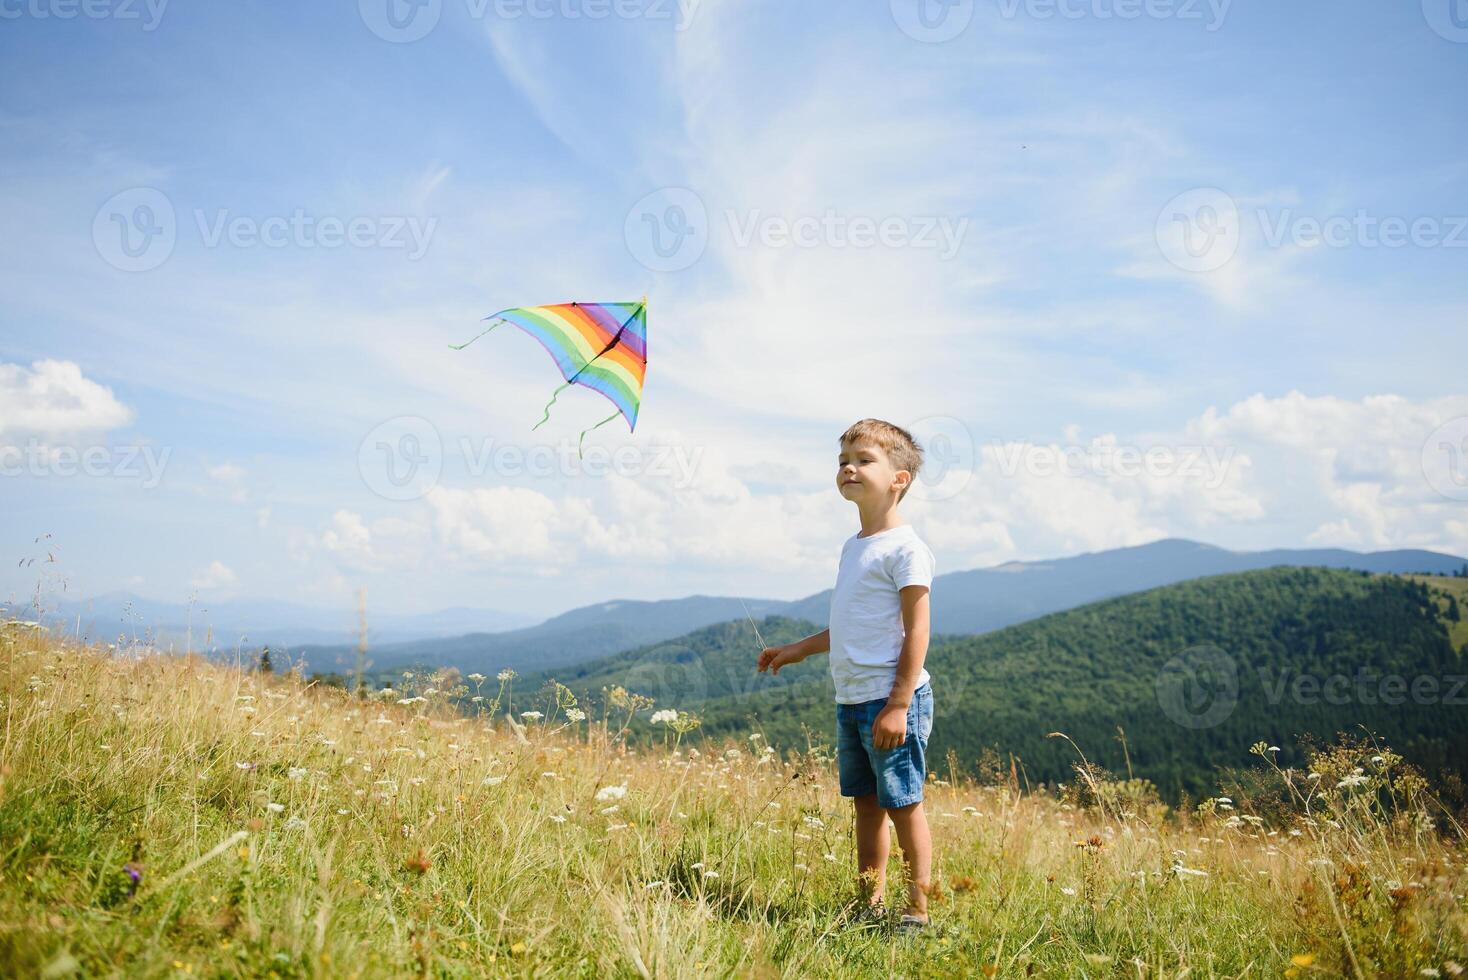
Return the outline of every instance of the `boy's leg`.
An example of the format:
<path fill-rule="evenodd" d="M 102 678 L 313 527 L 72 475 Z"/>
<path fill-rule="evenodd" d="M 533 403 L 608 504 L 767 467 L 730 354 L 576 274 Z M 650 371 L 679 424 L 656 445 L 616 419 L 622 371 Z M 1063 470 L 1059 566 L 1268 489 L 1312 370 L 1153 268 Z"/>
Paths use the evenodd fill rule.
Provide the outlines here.
<path fill-rule="evenodd" d="M 931 840 L 922 801 L 887 811 L 893 820 L 907 871 L 909 895 L 907 913 L 927 917 L 927 894 L 930 886 L 931 864 Z"/>
<path fill-rule="evenodd" d="M 873 794 L 854 797 L 857 847 L 860 885 L 868 900 L 874 904 L 882 899 L 885 889 L 885 873 L 889 855 L 890 842 L 886 825 L 887 812 L 878 805 L 877 796 Z"/>

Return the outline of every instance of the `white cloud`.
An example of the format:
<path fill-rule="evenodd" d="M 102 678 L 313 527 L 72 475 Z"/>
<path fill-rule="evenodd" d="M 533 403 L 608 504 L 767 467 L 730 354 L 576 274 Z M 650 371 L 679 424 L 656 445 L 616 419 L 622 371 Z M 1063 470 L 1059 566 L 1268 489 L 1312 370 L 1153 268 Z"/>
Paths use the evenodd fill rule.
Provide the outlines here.
<path fill-rule="evenodd" d="M 237 576 L 233 571 L 219 560 L 214 560 L 191 580 L 191 586 L 196 589 L 209 590 L 226 588 L 234 585 L 237 581 Z"/>
<path fill-rule="evenodd" d="M 26 434 L 45 438 L 70 437 L 82 434 L 103 432 L 130 424 L 134 417 L 132 410 L 118 401 L 111 389 L 85 377 L 76 362 L 46 359 L 33 362 L 29 369 L 17 364 L 0 363 L 0 435 Z"/>
<path fill-rule="evenodd" d="M 206 472 L 210 478 L 221 483 L 234 484 L 242 481 L 246 474 L 245 470 L 238 465 L 227 462 L 207 467 Z"/>
<path fill-rule="evenodd" d="M 1067 427 L 1062 440 L 1047 442 L 998 442 L 978 447 L 982 460 L 965 490 L 953 499 L 928 503 L 916 498 L 907 509 L 927 524 L 934 547 L 955 555 L 957 567 L 971 567 L 1013 557 L 1034 558 L 1137 544 L 1168 535 L 1213 540 L 1221 533 L 1238 538 L 1253 524 L 1272 527 L 1277 543 L 1290 547 L 1307 543 L 1360 549 L 1425 548 L 1468 554 L 1461 502 L 1443 496 L 1428 483 L 1423 471 L 1424 441 L 1441 422 L 1468 415 L 1468 396 L 1417 402 L 1391 394 L 1354 400 L 1292 392 L 1272 398 L 1258 393 L 1221 411 L 1212 407 L 1170 432 L 1137 433 L 1125 438 L 1110 432 L 1084 439 L 1078 426 Z"/>
<path fill-rule="evenodd" d="M 410 567 L 420 560 L 426 543 L 427 529 L 421 521 L 394 517 L 382 518 L 368 524 L 360 514 L 340 508 L 334 513 L 329 527 L 319 534 L 319 546 L 333 558 L 341 569 L 353 572 L 379 572 L 391 566 Z"/>

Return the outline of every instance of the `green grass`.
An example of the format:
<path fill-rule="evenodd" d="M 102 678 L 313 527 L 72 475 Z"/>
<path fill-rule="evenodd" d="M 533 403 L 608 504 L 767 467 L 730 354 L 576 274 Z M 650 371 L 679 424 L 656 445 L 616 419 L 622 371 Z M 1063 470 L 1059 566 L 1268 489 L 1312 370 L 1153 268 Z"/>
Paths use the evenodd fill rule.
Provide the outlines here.
<path fill-rule="evenodd" d="M 1459 621 L 1449 623 L 1449 636 L 1454 649 L 1461 651 L 1468 650 L 1468 579 L 1448 576 L 1407 575 L 1406 578 L 1426 584 L 1437 594 L 1438 606 L 1445 614 L 1449 606 L 1448 597 L 1454 597 L 1459 611 Z"/>
<path fill-rule="evenodd" d="M 919 939 L 850 923 L 854 860 L 849 803 L 837 795 L 831 759 L 819 754 L 778 756 L 746 737 L 707 741 L 694 729 L 650 750 L 625 744 L 626 716 L 647 705 L 617 697 L 605 717 L 566 722 L 564 708 L 524 725 L 456 715 L 426 683 L 410 704 L 367 702 L 290 677 L 261 677 L 193 659 L 131 656 L 60 646 L 27 629 L 0 628 L 0 974 L 7 976 L 874 976 L 1143 976 L 1412 975 L 1465 960 L 1463 848 L 1429 823 L 1428 796 L 1395 755 L 1371 746 L 1337 746 L 1311 762 L 1321 778 L 1273 770 L 1261 745 L 1259 796 L 1172 814 L 1147 787 L 1081 774 L 1058 796 L 1024 794 L 1014 784 L 933 781 L 926 802 L 935 842 L 934 930 Z M 1365 785 L 1337 788 L 1360 765 Z"/>

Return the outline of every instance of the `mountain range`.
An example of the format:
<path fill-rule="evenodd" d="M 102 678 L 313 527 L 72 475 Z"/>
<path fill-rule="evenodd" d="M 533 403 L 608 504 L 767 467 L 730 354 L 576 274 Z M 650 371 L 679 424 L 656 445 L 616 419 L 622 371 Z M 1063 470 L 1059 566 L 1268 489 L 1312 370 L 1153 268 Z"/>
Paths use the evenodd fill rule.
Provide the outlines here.
<path fill-rule="evenodd" d="M 1466 559 L 1421 549 L 1361 553 L 1337 549 L 1283 549 L 1242 553 L 1183 539 L 1164 539 L 1152 543 L 1045 561 L 1011 562 L 988 568 L 940 574 L 933 583 L 931 606 L 934 632 L 948 634 L 978 634 L 1102 599 L 1205 576 L 1278 566 L 1319 566 L 1372 572 L 1452 574 L 1468 565 Z M 505 666 L 521 671 L 570 666 L 623 650 L 676 637 L 703 626 L 754 616 L 774 615 L 825 624 L 830 590 L 793 601 L 747 598 L 698 596 L 656 601 L 620 600 L 579 608 L 525 629 L 375 645 L 369 656 L 375 670 L 409 665 L 444 666 L 492 674 Z M 307 647 L 293 652 L 318 670 L 343 669 L 355 660 L 353 645 Z"/>

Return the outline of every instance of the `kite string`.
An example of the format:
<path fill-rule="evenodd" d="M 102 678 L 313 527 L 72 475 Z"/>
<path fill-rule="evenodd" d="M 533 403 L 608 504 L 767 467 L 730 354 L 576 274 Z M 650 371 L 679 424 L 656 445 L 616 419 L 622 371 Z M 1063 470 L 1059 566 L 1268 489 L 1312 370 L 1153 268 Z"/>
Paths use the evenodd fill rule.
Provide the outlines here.
<path fill-rule="evenodd" d="M 760 644 L 763 651 L 767 646 L 760 633 L 759 629 L 742 597 L 741 596 L 740 600 L 753 629 L 757 640 Z"/>
<path fill-rule="evenodd" d="M 495 329 L 506 321 L 502 319 L 494 318 L 495 322 L 479 334 L 462 344 L 458 345 L 449 344 L 450 349 L 461 350 L 478 339 Z"/>

